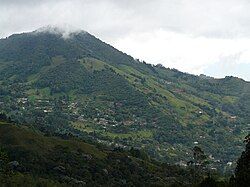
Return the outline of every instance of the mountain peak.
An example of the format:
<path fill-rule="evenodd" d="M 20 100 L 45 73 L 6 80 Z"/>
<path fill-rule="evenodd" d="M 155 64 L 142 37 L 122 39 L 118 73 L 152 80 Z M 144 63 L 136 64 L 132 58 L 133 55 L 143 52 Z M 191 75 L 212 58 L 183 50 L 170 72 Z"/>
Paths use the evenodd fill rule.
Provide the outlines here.
<path fill-rule="evenodd" d="M 66 39 L 75 34 L 83 33 L 87 33 L 87 32 L 81 29 L 74 27 L 73 27 L 69 25 L 48 25 L 43 27 L 42 27 L 34 31 L 34 33 L 49 33 L 53 34 L 60 35 L 64 38 Z"/>

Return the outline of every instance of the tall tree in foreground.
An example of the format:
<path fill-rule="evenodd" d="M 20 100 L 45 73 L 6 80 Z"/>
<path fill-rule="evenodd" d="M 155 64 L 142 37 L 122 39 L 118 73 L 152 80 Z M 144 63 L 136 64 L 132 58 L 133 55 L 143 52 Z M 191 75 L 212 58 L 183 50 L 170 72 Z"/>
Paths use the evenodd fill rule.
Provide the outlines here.
<path fill-rule="evenodd" d="M 237 166 L 235 172 L 235 182 L 236 186 L 245 187 L 249 186 L 250 182 L 250 135 L 249 133 L 247 137 L 246 135 L 244 142 L 246 143 L 246 147 L 245 151 L 242 152 L 242 154 L 237 163 Z"/>
<path fill-rule="evenodd" d="M 207 156 L 204 152 L 199 146 L 195 146 L 193 149 L 193 160 L 188 162 L 189 167 L 190 165 L 191 172 L 193 176 L 193 179 L 195 183 L 199 183 L 205 173 L 206 169 L 207 171 L 206 166 L 208 165 L 208 161 Z"/>

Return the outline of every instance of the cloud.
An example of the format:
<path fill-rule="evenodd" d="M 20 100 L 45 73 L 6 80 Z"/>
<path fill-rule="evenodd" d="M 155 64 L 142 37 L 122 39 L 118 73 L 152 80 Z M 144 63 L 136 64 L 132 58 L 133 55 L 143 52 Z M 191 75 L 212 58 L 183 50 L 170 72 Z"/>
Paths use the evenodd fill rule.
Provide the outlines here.
<path fill-rule="evenodd" d="M 191 34 L 195 36 L 218 37 L 249 37 L 250 21 L 250 12 L 249 14 L 250 2 L 247 0 L 211 0 L 207 1 L 195 0 L 157 0 L 153 1 L 149 0 L 82 0 L 63 0 L 59 1 L 55 0 L 29 0 L 25 1 L 19 0 L 0 0 L 0 12 L 1 18 L 0 25 L 3 33 L 0 33 L 0 35 L 4 36 L 14 31 L 28 30 L 43 26 L 46 24 L 70 24 L 88 30 L 105 38 L 109 39 L 126 35 L 126 33 L 131 33 L 145 31 L 152 31 L 160 28 L 176 32 L 181 32 L 187 34 Z"/>
<path fill-rule="evenodd" d="M 93 34 L 107 42 L 136 57 L 144 59 L 151 63 L 160 62 L 167 66 L 178 68 L 184 71 L 195 73 L 204 72 L 207 66 L 217 63 L 221 60 L 225 63 L 230 63 L 223 60 L 222 56 L 232 56 L 242 51 L 239 62 L 237 66 L 243 63 L 248 65 L 250 57 L 249 53 L 250 25 L 250 0 L 174 0 L 110 0 L 59 0 L 0 0 L 0 37 L 5 37 L 13 33 L 31 31 L 46 25 L 56 25 L 62 27 L 68 26 L 67 32 L 70 32 L 71 28 L 77 28 L 85 30 Z"/>
<path fill-rule="evenodd" d="M 172 32 L 174 31 L 167 31 L 160 29 L 152 32 L 148 32 L 137 34 L 131 34 L 114 42 L 115 46 L 119 49 L 128 53 L 137 58 L 141 58 L 148 62 L 156 64 L 160 63 L 167 67 L 176 68 L 183 71 L 195 74 L 201 74 L 203 73 L 212 74 L 212 72 L 208 71 L 210 66 L 216 67 L 216 64 L 220 64 L 222 73 L 220 73 L 217 77 L 228 75 L 226 70 L 236 66 L 240 66 L 244 64 L 250 64 L 250 38 L 208 38 L 204 36 L 195 37 L 187 34 Z M 235 75 L 241 76 L 241 72 L 237 72 Z M 245 74 L 243 78 L 246 78 Z M 248 81 L 250 77 L 247 77 Z"/>
<path fill-rule="evenodd" d="M 46 26 L 39 28 L 33 32 L 35 33 L 33 34 L 41 33 L 45 33 L 43 32 L 48 33 L 57 34 L 61 35 L 64 39 L 67 39 L 71 37 L 73 35 L 71 34 L 76 34 L 81 32 L 82 33 L 87 32 L 85 31 L 84 31 L 78 28 L 68 25 L 52 25 L 54 26 L 49 25 L 47 26 Z"/>

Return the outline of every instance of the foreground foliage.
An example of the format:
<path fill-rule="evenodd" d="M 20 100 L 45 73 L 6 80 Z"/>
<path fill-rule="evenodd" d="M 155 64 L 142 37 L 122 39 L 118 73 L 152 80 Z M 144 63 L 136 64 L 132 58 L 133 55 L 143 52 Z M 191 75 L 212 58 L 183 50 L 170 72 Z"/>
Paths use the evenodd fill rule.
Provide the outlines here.
<path fill-rule="evenodd" d="M 0 120 L 0 184 L 4 186 L 184 186 L 217 187 L 241 187 L 248 186 L 250 181 L 249 148 L 249 139 L 248 137 L 246 149 L 242 154 L 239 160 L 235 173 L 235 177 L 231 177 L 230 182 L 217 173 L 214 173 L 198 164 L 183 167 L 161 163 L 151 159 L 143 150 L 133 149 L 126 151 L 120 148 L 112 149 L 96 144 L 92 144 L 86 143 L 81 140 L 71 137 L 56 137 L 46 136 L 39 132 L 32 130 L 25 126 L 19 126 L 5 120 Z M 194 147 L 194 159 L 198 162 L 203 161 L 204 153 L 198 147 Z"/>
<path fill-rule="evenodd" d="M 75 185 L 80 186 L 84 185 L 91 186 L 134 186 L 147 185 L 145 186 L 157 185 L 188 184 L 192 182 L 192 177 L 189 171 L 176 166 L 161 164 L 152 160 L 139 150 L 132 149 L 131 151 L 125 151 L 121 149 L 112 150 L 98 145 L 94 146 L 73 138 L 68 137 L 63 139 L 58 137 L 48 137 L 27 128 L 14 125 L 7 122 L 1 121 L 0 128 L 0 158 L 1 162 L 0 169 L 0 183 L 13 186 L 62 186 Z"/>

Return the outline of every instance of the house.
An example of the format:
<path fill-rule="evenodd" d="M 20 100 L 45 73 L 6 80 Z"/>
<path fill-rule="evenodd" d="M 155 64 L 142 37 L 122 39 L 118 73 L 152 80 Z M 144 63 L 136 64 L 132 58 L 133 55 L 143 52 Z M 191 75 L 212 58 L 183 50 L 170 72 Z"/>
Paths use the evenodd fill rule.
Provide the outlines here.
<path fill-rule="evenodd" d="M 234 120 L 238 117 L 236 116 L 230 116 L 231 121 L 232 120 Z"/>
<path fill-rule="evenodd" d="M 104 118 L 100 118 L 98 124 L 103 125 L 107 125 L 108 124 L 108 120 L 107 120 Z"/>
<path fill-rule="evenodd" d="M 227 166 L 232 166 L 233 163 L 231 162 L 227 162 Z"/>
<path fill-rule="evenodd" d="M 174 89 L 173 92 L 178 93 L 180 94 L 185 92 L 185 90 L 183 89 Z"/>
<path fill-rule="evenodd" d="M 187 167 L 187 163 L 184 161 L 182 160 L 178 162 L 175 164 L 182 167 Z"/>
<path fill-rule="evenodd" d="M 28 98 L 19 98 L 18 97 L 17 102 L 20 103 L 24 104 L 28 102 Z"/>
<path fill-rule="evenodd" d="M 129 126 L 133 124 L 133 121 L 127 120 L 128 121 L 124 121 L 123 124 L 127 126 Z"/>
<path fill-rule="evenodd" d="M 52 109 L 44 109 L 44 111 L 43 109 L 44 113 L 51 113 L 52 111 Z"/>
<path fill-rule="evenodd" d="M 78 121 L 85 122 L 86 120 L 86 118 L 85 120 L 83 115 L 82 115 L 78 117 Z"/>

